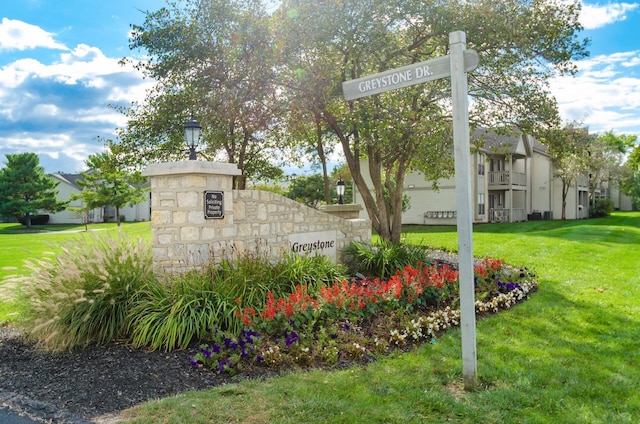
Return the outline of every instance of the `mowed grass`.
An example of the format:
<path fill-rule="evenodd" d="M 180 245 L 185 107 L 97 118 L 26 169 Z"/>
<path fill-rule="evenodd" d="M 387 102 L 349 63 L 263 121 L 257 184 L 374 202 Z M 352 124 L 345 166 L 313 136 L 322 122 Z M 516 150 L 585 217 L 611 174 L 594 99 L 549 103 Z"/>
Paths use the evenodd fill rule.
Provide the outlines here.
<path fill-rule="evenodd" d="M 613 213 L 611 218 L 579 221 L 544 221 L 476 226 L 474 230 L 474 255 L 504 258 L 508 263 L 533 268 L 539 276 L 540 288 L 528 301 L 508 311 L 477 321 L 478 390 L 466 394 L 462 389 L 460 330 L 450 331 L 436 340 L 411 352 L 384 357 L 364 367 L 335 371 L 292 372 L 279 377 L 239 383 L 150 402 L 122 414 L 133 423 L 444 423 L 640 423 L 640 243 L 640 213 Z M 457 245 L 455 227 L 406 227 L 407 242 L 455 250 Z"/>
<path fill-rule="evenodd" d="M 474 251 L 477 256 L 501 257 L 513 264 L 535 268 L 539 276 L 540 289 L 531 299 L 507 312 L 477 321 L 477 351 L 480 388 L 475 392 L 465 393 L 462 389 L 460 332 L 455 330 L 409 353 L 393 355 L 363 367 L 339 371 L 298 372 L 262 381 L 246 381 L 202 392 L 196 392 L 148 403 L 124 414 L 134 423 L 426 423 L 640 423 L 640 213 L 615 213 L 611 218 L 566 222 L 535 222 L 477 226 L 474 232 Z M 455 229 L 444 227 L 407 227 L 406 239 L 410 242 L 455 250 L 458 241 Z"/>
<path fill-rule="evenodd" d="M 60 253 L 64 245 L 68 247 L 76 240 L 87 237 L 89 233 L 99 235 L 112 235 L 122 232 L 131 237 L 145 239 L 150 241 L 151 237 L 150 222 L 128 223 L 124 222 L 119 228 L 115 223 L 94 224 L 88 225 L 88 233 L 83 225 L 50 225 L 36 226 L 31 230 L 17 223 L 0 223 L 0 280 L 6 276 L 18 274 L 23 275 L 29 272 L 24 266 L 25 260 L 40 259 Z M 12 311 L 9 306 L 0 302 L 0 323 L 10 318 Z"/>

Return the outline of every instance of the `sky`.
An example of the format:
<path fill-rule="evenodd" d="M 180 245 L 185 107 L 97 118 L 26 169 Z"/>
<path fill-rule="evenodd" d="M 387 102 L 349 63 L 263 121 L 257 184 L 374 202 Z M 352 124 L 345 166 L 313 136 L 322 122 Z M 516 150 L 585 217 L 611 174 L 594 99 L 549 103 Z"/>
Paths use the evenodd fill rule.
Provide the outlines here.
<path fill-rule="evenodd" d="M 124 57 L 139 58 L 140 53 L 128 49 L 130 24 L 143 24 L 145 11 L 154 11 L 166 5 L 164 0 L 0 0 L 0 167 L 4 165 L 6 154 L 29 152 L 37 153 L 46 172 L 74 173 L 84 169 L 84 162 L 88 155 L 103 150 L 102 139 L 115 139 L 115 129 L 125 126 L 124 116 L 109 105 L 126 105 L 143 100 L 145 91 L 152 83 L 131 67 L 123 67 L 118 62 Z M 590 38 L 590 57 L 577 63 L 580 71 L 577 76 L 557 78 L 551 82 L 551 91 L 558 101 L 562 118 L 567 121 L 578 121 L 588 126 L 591 132 L 601 133 L 610 130 L 616 133 L 640 135 L 640 2 L 593 1 L 584 0 L 580 21 L 586 30 L 580 35 Z M 467 34 L 468 41 L 474 35 Z"/>

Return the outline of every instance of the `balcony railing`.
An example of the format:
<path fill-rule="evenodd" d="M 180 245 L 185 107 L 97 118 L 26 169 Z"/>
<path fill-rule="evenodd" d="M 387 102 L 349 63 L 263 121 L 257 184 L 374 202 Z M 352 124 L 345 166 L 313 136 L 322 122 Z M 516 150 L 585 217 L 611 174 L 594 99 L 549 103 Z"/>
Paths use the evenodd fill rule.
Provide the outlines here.
<path fill-rule="evenodd" d="M 489 181 L 489 185 L 498 186 L 508 186 L 509 184 L 514 185 L 522 186 L 526 186 L 526 174 L 524 173 L 512 171 L 491 171 L 488 173 Z"/>
<path fill-rule="evenodd" d="M 527 220 L 527 213 L 525 209 L 517 208 L 511 209 L 489 209 L 489 222 L 518 222 Z"/>

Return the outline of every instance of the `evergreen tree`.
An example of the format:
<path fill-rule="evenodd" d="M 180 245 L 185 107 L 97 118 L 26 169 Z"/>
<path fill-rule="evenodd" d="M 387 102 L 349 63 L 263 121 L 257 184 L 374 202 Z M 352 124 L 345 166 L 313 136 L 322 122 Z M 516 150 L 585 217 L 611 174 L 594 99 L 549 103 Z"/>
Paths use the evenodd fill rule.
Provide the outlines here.
<path fill-rule="evenodd" d="M 44 169 L 39 164 L 39 157 L 34 153 L 22 153 L 20 154 L 7 154 L 6 166 L 0 170 L 0 215 L 12 216 L 18 219 L 24 218 L 26 227 L 31 229 L 31 217 L 41 211 L 46 211 L 54 213 L 64 209 L 68 203 L 57 200 L 57 183 L 44 173 Z"/>

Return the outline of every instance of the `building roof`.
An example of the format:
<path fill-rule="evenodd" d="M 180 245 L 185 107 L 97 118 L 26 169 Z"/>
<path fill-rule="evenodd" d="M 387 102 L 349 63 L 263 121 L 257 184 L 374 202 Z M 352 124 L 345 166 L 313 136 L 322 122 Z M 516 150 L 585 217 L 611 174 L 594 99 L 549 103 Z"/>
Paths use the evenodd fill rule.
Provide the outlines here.
<path fill-rule="evenodd" d="M 498 131 L 492 129 L 480 128 L 473 131 L 471 137 L 474 141 L 477 147 L 483 152 L 487 154 L 510 155 L 522 157 L 530 157 L 534 150 L 546 154 L 546 147 L 537 141 L 536 137 L 523 133 L 519 128 L 514 128 L 510 130 Z"/>
<path fill-rule="evenodd" d="M 55 174 L 50 174 L 51 176 L 64 182 L 82 191 L 82 187 L 78 184 L 78 180 L 82 180 L 82 175 L 80 174 L 73 174 L 57 173 L 53 173 Z"/>

